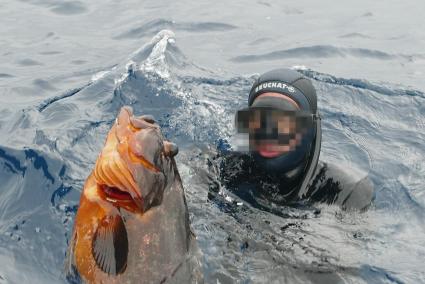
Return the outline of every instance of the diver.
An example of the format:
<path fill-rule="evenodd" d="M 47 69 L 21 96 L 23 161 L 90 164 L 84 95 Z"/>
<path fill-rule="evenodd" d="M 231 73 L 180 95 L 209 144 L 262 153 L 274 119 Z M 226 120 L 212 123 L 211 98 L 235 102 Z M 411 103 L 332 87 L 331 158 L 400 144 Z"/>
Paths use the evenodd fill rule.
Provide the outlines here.
<path fill-rule="evenodd" d="M 290 69 L 276 69 L 261 75 L 254 83 L 249 94 L 247 108 L 237 111 L 235 122 L 237 132 L 236 147 L 219 147 L 217 154 L 209 164 L 211 169 L 215 165 L 216 180 L 230 192 L 255 207 L 267 210 L 273 205 L 291 205 L 295 206 L 318 203 L 335 204 L 346 210 L 354 209 L 365 210 L 370 206 L 374 196 L 373 185 L 367 176 L 355 178 L 350 169 L 345 169 L 319 160 L 322 136 L 320 115 L 318 111 L 316 91 L 310 80 L 298 72 Z M 220 186 L 210 183 L 209 200 L 218 196 Z"/>

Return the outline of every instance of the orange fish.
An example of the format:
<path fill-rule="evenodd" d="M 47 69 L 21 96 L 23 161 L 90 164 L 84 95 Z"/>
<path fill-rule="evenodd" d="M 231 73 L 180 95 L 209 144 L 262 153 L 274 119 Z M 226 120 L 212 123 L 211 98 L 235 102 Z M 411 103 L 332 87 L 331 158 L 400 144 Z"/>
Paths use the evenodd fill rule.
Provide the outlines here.
<path fill-rule="evenodd" d="M 178 153 L 177 145 L 164 140 L 159 127 L 150 116 L 134 117 L 131 107 L 123 107 L 107 137 L 104 147 L 97 160 L 94 169 L 86 181 L 75 220 L 72 238 L 67 252 L 66 273 L 68 280 L 79 279 L 89 283 L 198 283 L 203 281 L 198 260 L 196 241 L 190 229 L 187 207 L 181 180 L 173 157 Z"/>

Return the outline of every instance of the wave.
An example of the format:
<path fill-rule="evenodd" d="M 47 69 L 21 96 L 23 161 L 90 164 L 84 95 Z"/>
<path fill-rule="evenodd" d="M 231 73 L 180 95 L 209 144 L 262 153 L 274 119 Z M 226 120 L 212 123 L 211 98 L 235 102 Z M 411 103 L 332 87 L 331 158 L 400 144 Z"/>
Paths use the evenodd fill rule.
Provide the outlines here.
<path fill-rule="evenodd" d="M 66 196 L 71 190 L 67 192 L 62 188 L 69 188 L 75 185 L 75 181 L 67 185 L 67 168 L 62 159 L 52 153 L 47 153 L 35 148 L 18 149 L 4 146 L 0 146 L 0 180 L 2 181 L 0 193 L 0 263 L 4 263 L 5 258 L 14 259 L 13 263 L 3 266 L 2 273 L 2 278 L 13 283 L 27 282 L 32 274 L 31 282 L 38 283 L 53 283 L 58 281 L 60 274 L 67 235 L 71 228 L 71 221 L 76 209 L 75 199 L 79 197 L 74 195 Z M 26 267 L 30 263 L 35 265 Z M 25 267 L 25 273 L 21 272 Z"/>
<path fill-rule="evenodd" d="M 425 98 L 425 93 L 421 91 L 412 89 L 396 87 L 392 87 L 387 83 L 386 85 L 382 84 L 375 84 L 366 80 L 362 79 L 350 79 L 338 77 L 328 74 L 318 72 L 310 69 L 300 68 L 295 68 L 297 71 L 302 73 L 306 76 L 317 81 L 332 84 L 344 86 L 349 86 L 354 87 L 360 89 L 369 90 L 386 95 L 391 96 L 401 96 L 405 95 L 407 96 Z"/>
<path fill-rule="evenodd" d="M 114 37 L 115 39 L 134 38 L 141 38 L 147 36 L 151 36 L 165 29 L 195 32 L 200 32 L 229 31 L 237 28 L 236 26 L 224 23 L 216 22 L 179 22 L 170 20 L 160 19 L 156 19 L 143 24 L 139 27 L 131 29 Z"/>
<path fill-rule="evenodd" d="M 88 10 L 86 5 L 83 2 L 79 1 L 71 1 L 49 0 L 20 0 L 22 1 L 37 6 L 49 8 L 51 12 L 61 15 L 74 15 L 84 13 Z"/>
<path fill-rule="evenodd" d="M 274 51 L 267 53 L 255 55 L 243 55 L 234 57 L 229 60 L 240 63 L 253 62 L 268 60 L 295 58 L 327 58 L 351 56 L 361 58 L 368 58 L 380 60 L 385 60 L 402 59 L 410 61 L 416 59 L 424 59 L 425 55 L 419 54 L 414 55 L 396 54 L 392 54 L 377 50 L 362 48 L 357 48 L 337 47 L 330 45 L 317 45 L 313 46 L 301 47 Z"/>
<path fill-rule="evenodd" d="M 3 78 L 13 78 L 14 76 L 10 74 L 4 73 L 0 73 L 0 79 Z"/>

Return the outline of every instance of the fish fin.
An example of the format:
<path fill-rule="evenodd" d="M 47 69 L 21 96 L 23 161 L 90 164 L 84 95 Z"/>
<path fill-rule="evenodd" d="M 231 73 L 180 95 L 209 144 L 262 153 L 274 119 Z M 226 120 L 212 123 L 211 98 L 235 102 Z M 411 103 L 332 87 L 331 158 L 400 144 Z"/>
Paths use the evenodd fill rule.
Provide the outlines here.
<path fill-rule="evenodd" d="M 117 275 L 124 272 L 127 266 L 128 244 L 127 232 L 122 217 L 119 215 L 106 215 L 100 222 L 94 236 L 92 243 L 92 255 L 98 267 L 104 272 L 110 275 Z"/>
<path fill-rule="evenodd" d="M 64 265 L 64 270 L 63 272 L 65 277 L 69 283 L 81 283 L 81 279 L 75 264 L 75 256 L 74 251 L 76 242 L 77 234 L 76 230 L 74 230 L 73 234 L 69 242 L 69 245 L 66 253 L 66 257 Z"/>

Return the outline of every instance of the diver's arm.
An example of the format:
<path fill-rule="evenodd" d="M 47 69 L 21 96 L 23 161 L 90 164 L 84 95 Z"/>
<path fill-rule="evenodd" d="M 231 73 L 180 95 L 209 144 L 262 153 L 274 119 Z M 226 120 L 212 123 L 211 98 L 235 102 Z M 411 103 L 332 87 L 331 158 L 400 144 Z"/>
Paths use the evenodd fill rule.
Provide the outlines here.
<path fill-rule="evenodd" d="M 204 183 L 208 184 L 209 191 L 208 194 L 209 199 L 214 199 L 219 192 L 221 188 L 231 189 L 236 188 L 243 182 L 247 181 L 251 171 L 249 167 L 249 162 L 250 156 L 239 152 L 229 151 L 221 151 L 219 149 L 215 151 L 211 150 L 205 155 L 207 157 L 206 161 L 207 169 L 197 173 L 198 176 L 203 179 Z"/>

